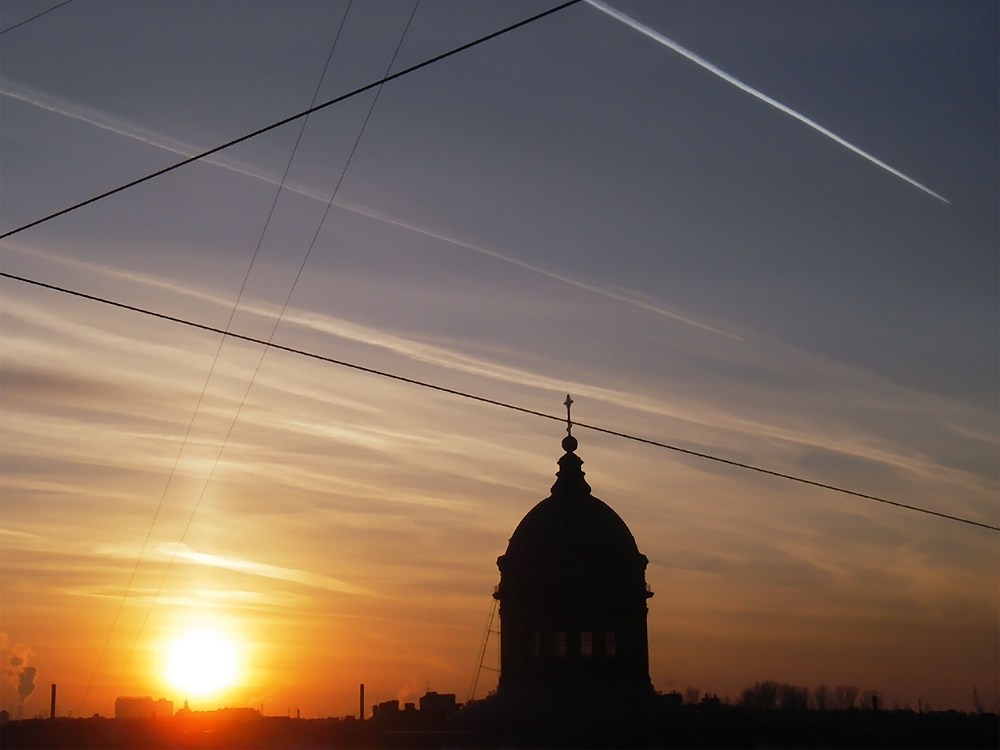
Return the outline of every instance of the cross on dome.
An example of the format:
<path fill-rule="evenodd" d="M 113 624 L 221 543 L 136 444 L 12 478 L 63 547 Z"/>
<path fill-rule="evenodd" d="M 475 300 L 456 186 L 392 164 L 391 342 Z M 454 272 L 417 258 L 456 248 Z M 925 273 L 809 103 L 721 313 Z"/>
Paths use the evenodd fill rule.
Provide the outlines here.
<path fill-rule="evenodd" d="M 564 403 L 567 412 L 566 423 L 567 436 L 563 439 L 562 444 L 563 449 L 571 453 L 578 447 L 578 442 L 576 438 L 572 436 L 571 430 L 573 425 L 571 417 L 571 407 L 574 402 L 568 393 Z"/>

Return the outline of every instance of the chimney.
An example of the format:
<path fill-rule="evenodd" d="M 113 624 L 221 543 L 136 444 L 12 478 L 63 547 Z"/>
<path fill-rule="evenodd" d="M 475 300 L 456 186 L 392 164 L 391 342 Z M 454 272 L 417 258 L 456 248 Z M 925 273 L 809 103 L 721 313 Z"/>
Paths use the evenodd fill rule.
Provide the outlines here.
<path fill-rule="evenodd" d="M 50 716 L 50 719 L 54 719 L 56 714 L 56 684 L 52 683 L 51 686 Z"/>
<path fill-rule="evenodd" d="M 360 685 L 360 699 L 359 703 L 360 713 L 360 720 L 364 722 L 365 716 L 365 688 L 363 682 Z"/>

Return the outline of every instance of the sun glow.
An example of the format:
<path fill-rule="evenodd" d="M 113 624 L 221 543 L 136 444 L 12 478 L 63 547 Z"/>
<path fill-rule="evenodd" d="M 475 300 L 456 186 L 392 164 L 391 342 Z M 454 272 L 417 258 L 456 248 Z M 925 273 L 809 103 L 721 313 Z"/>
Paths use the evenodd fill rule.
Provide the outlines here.
<path fill-rule="evenodd" d="M 190 629 L 167 644 L 165 657 L 166 679 L 174 687 L 190 695 L 205 696 L 215 693 L 235 684 L 238 678 L 238 648 L 233 640 L 215 630 L 205 629 Z"/>

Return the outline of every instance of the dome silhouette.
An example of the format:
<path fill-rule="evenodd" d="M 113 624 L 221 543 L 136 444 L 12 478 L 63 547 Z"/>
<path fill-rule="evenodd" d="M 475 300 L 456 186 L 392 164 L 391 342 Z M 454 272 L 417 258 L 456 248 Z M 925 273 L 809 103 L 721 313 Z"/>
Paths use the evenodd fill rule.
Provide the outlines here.
<path fill-rule="evenodd" d="M 502 578 L 494 596 L 500 601 L 501 637 L 501 691 L 517 686 L 625 684 L 649 688 L 646 600 L 652 596 L 644 580 L 648 559 L 640 553 L 628 525 L 611 507 L 593 495 L 582 470 L 582 461 L 575 453 L 578 441 L 569 435 L 562 441 L 566 452 L 559 460 L 559 470 L 550 495 L 525 514 L 510 539 L 506 552 L 497 560 Z"/>
<path fill-rule="evenodd" d="M 529 511 L 518 525 L 510 539 L 505 558 L 508 562 L 516 560 L 533 566 L 533 585 L 542 585 L 548 575 L 558 574 L 562 582 L 591 588 L 603 582 L 616 586 L 621 568 L 645 559 L 640 554 L 633 536 L 624 521 L 610 506 L 593 496 L 580 468 L 582 461 L 572 453 L 567 453 L 560 461 L 559 478 L 552 489 L 552 494 Z"/>

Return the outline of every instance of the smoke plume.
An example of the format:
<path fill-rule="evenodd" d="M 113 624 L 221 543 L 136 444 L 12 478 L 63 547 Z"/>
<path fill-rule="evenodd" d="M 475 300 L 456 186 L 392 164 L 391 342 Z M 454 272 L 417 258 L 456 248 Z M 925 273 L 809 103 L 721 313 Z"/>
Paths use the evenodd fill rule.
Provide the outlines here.
<path fill-rule="evenodd" d="M 27 666 L 22 669 L 18 675 L 18 686 L 17 690 L 22 703 L 28 698 L 35 689 L 34 680 L 36 673 L 36 668 L 32 666 Z"/>
<path fill-rule="evenodd" d="M 37 669 L 33 666 L 29 666 L 28 662 L 32 652 L 30 648 L 22 644 L 10 646 L 6 633 L 0 633 L 0 663 L 2 667 L 4 680 L 16 686 L 17 693 L 21 704 L 34 692 Z"/>

